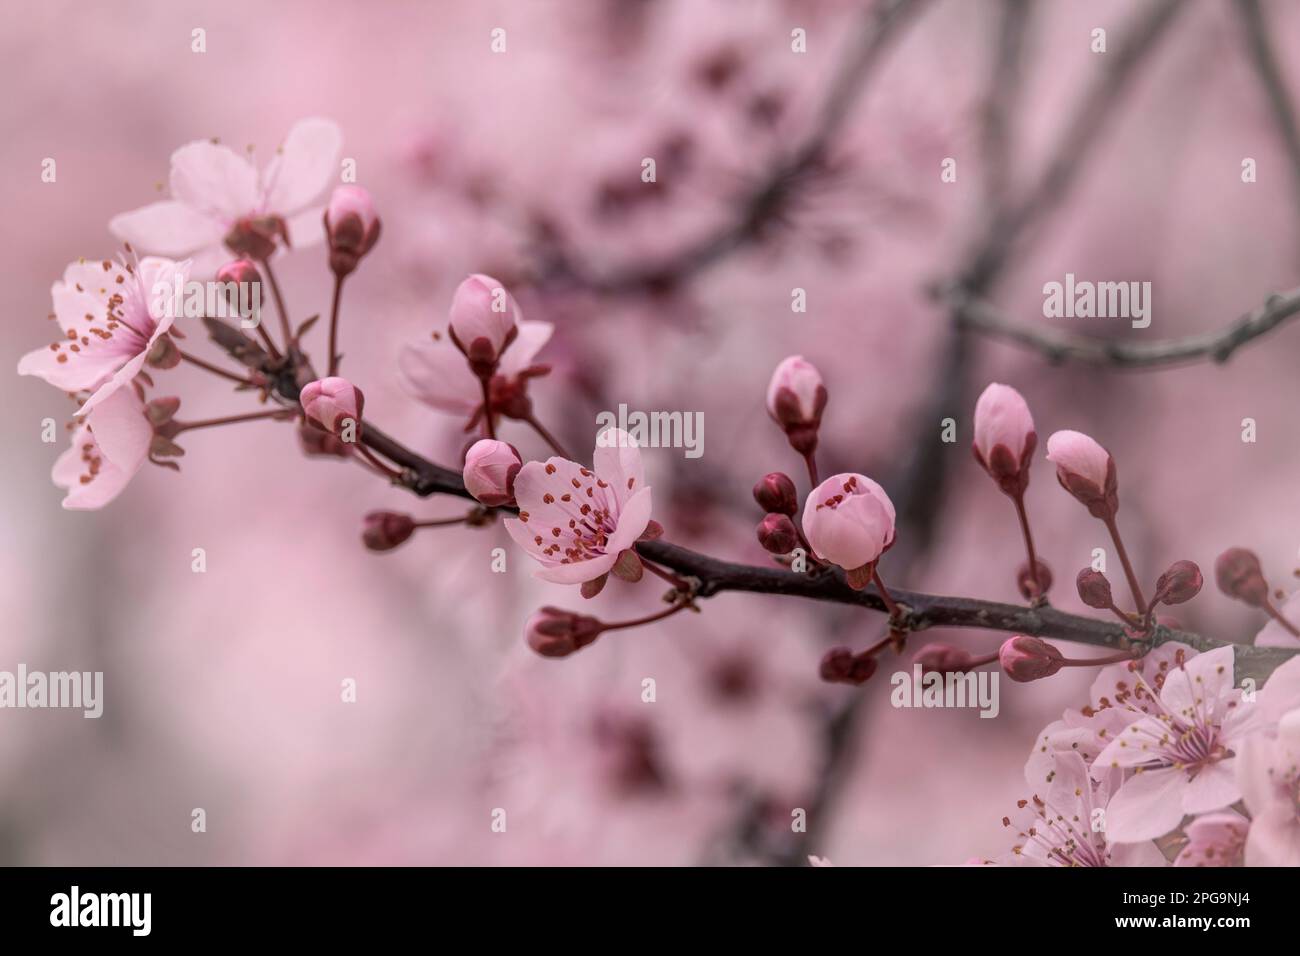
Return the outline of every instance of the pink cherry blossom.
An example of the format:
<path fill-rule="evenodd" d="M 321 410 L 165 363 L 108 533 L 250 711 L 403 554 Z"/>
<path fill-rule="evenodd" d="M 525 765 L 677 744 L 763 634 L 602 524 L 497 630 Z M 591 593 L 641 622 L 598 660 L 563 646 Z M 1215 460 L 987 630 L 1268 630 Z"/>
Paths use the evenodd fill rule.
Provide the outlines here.
<path fill-rule="evenodd" d="M 178 312 L 176 292 L 188 280 L 189 264 L 149 256 L 137 263 L 81 260 L 68 266 L 62 279 L 54 283 L 51 292 L 55 317 L 63 334 L 57 342 L 24 355 L 18 366 L 19 374 L 34 375 L 67 392 L 91 391 L 79 414 L 87 414 L 123 386 L 131 382 L 142 369 L 153 345 L 170 329 Z"/>
<path fill-rule="evenodd" d="M 202 139 L 181 147 L 172 154 L 170 177 L 171 197 L 114 217 L 109 224 L 113 234 L 142 250 L 170 256 L 194 256 L 196 275 L 210 275 L 229 256 L 229 248 L 241 245 L 241 231 L 273 243 L 276 235 L 286 232 L 293 247 L 307 246 L 323 238 L 322 213 L 317 199 L 336 174 L 342 138 L 337 124 L 325 119 L 303 119 L 294 125 L 270 162 L 260 172 L 250 159 L 226 146 Z M 251 251 L 237 247 L 239 254 Z"/>
<path fill-rule="evenodd" d="M 329 377 L 309 383 L 300 390 L 300 402 L 308 418 L 320 425 L 327 431 L 336 434 L 350 421 L 359 429 L 364 405 L 364 397 L 361 391 L 346 379 L 339 377 Z"/>
<path fill-rule="evenodd" d="M 402 347 L 398 360 L 399 380 L 408 394 L 435 409 L 469 418 L 482 406 L 482 394 L 480 382 L 471 371 L 463 355 L 447 339 L 439 337 L 430 342 Z M 534 358 L 550 339 L 554 330 L 553 324 L 545 321 L 522 320 L 517 324 L 518 336 L 501 358 L 496 374 L 506 379 L 514 379 L 532 366 Z"/>
<path fill-rule="evenodd" d="M 463 480 L 471 495 L 482 504 L 494 507 L 512 502 L 514 482 L 522 463 L 517 450 L 510 444 L 498 440 L 481 439 L 467 451 L 463 471 Z"/>
<path fill-rule="evenodd" d="M 803 513 L 803 530 L 817 556 L 833 563 L 849 572 L 873 563 L 894 541 L 896 516 L 894 507 L 881 485 L 863 475 L 852 473 L 841 473 L 826 479 L 808 496 Z"/>
<path fill-rule="evenodd" d="M 1188 842 L 1179 853 L 1174 863 L 1175 867 L 1228 867 L 1241 865 L 1251 821 L 1236 812 L 1230 810 L 1201 815 L 1184 828 Z"/>
<path fill-rule="evenodd" d="M 1258 734 L 1245 741 L 1238 752 L 1237 776 L 1244 802 L 1253 819 L 1245 843 L 1245 863 L 1252 866 L 1300 866 L 1300 706 L 1282 716 L 1278 723 L 1276 738 Z"/>
<path fill-rule="evenodd" d="M 1113 769 L 1134 770 L 1115 795 L 1108 810 L 1108 823 L 1112 839 L 1128 842 L 1152 839 L 1172 831 L 1187 814 L 1196 815 L 1224 808 L 1241 797 L 1234 770 L 1235 751 L 1260 718 L 1259 708 L 1241 705 L 1242 692 L 1234 687 L 1233 648 L 1223 647 L 1200 654 L 1168 672 L 1152 714 L 1135 721 L 1117 733 L 1093 763 L 1094 775 Z"/>
<path fill-rule="evenodd" d="M 518 518 L 505 521 L 508 533 L 527 553 L 542 564 L 535 576 L 554 583 L 575 584 L 593 581 L 610 572 L 624 550 L 631 548 L 649 525 L 651 512 L 651 490 L 645 483 L 640 451 L 630 436 L 617 428 L 602 432 L 593 455 L 593 470 L 559 457 L 525 463 L 515 479 L 515 496 L 521 510 Z"/>
<path fill-rule="evenodd" d="M 974 452 L 981 466 L 1009 493 L 1023 491 L 1028 482 L 1028 466 L 1037 442 L 1034 423 L 1025 399 L 1014 388 L 993 382 L 986 388 L 977 401 L 974 414 Z"/>
<path fill-rule="evenodd" d="M 454 293 L 449 315 L 449 324 L 452 337 L 472 361 L 496 363 L 513 340 L 521 313 L 513 298 L 500 281 L 483 274 L 473 274 L 463 281 Z"/>
<path fill-rule="evenodd" d="M 1085 760 L 1079 753 L 1066 749 L 1051 753 L 1052 770 L 1043 789 L 1018 803 L 1017 810 L 1003 819 L 1003 825 L 1015 831 L 1017 841 L 1010 853 L 996 861 L 1004 865 L 1074 867 L 1163 866 L 1168 863 L 1151 841 L 1127 844 L 1116 842 L 1111 831 L 1108 803 L 1117 774 L 1107 774 L 1099 781 L 1090 776 Z"/>
<path fill-rule="evenodd" d="M 105 506 L 119 495 L 147 459 L 153 435 L 152 428 L 145 416 L 143 404 L 132 388 L 125 388 L 112 393 L 88 416 L 74 427 L 70 448 L 59 457 L 52 469 L 52 479 L 56 485 L 66 490 L 63 507 L 70 510 L 93 510 Z"/>

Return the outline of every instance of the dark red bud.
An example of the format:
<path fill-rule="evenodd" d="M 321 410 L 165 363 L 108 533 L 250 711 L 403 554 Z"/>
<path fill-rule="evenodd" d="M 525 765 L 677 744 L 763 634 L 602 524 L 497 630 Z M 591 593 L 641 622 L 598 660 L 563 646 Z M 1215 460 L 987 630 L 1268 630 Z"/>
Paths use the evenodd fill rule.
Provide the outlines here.
<path fill-rule="evenodd" d="M 798 511 L 798 497 L 795 485 L 789 476 L 780 472 L 773 472 L 764 476 L 753 488 L 754 500 L 767 512 L 792 516 Z"/>
<path fill-rule="evenodd" d="M 822 680 L 833 683 L 845 683 L 855 685 L 861 685 L 873 675 L 877 667 L 876 659 L 870 656 L 856 655 L 847 647 L 836 647 L 826 652 L 820 663 L 819 672 Z"/>
<path fill-rule="evenodd" d="M 1265 608 L 1269 599 L 1269 587 L 1263 575 L 1258 557 L 1251 551 L 1241 548 L 1230 548 L 1218 557 L 1215 564 L 1216 583 L 1223 593 L 1254 607 Z"/>
<path fill-rule="evenodd" d="M 375 511 L 366 515 L 364 519 L 362 539 L 367 549 L 378 552 L 384 552 L 394 549 L 406 541 L 415 529 L 415 523 L 412 517 L 406 514 L 386 511 Z"/>
<path fill-rule="evenodd" d="M 1018 635 L 1005 641 L 999 650 L 999 661 L 1008 678 L 1018 682 L 1029 682 L 1051 676 L 1060 670 L 1064 663 L 1063 655 L 1057 648 L 1039 639 L 1023 635 Z"/>
<path fill-rule="evenodd" d="M 1159 577 L 1156 587 L 1156 600 L 1169 605 L 1182 604 L 1197 595 L 1203 586 L 1203 577 L 1198 565 L 1189 560 L 1180 560 L 1171 565 L 1169 569 Z"/>
<path fill-rule="evenodd" d="M 1104 574 L 1092 568 L 1088 567 L 1080 571 L 1076 579 L 1076 585 L 1080 598 L 1087 606 L 1102 610 L 1109 609 L 1113 603 L 1113 596 L 1110 583 Z"/>
<path fill-rule="evenodd" d="M 757 539 L 764 549 L 774 554 L 782 555 L 791 553 L 799 543 L 797 531 L 791 519 L 783 514 L 767 514 L 757 527 Z"/>

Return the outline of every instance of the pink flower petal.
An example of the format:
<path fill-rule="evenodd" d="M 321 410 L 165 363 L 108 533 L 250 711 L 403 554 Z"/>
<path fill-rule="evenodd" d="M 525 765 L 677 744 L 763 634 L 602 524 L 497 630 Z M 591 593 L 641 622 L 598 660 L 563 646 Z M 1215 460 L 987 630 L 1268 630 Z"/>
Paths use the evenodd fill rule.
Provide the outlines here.
<path fill-rule="evenodd" d="M 221 242 L 226 230 L 221 220 L 207 215 L 184 203 L 174 200 L 162 200 L 116 216 L 109 223 L 110 231 L 117 237 L 141 251 L 170 256 L 184 256 Z"/>
<path fill-rule="evenodd" d="M 594 468 L 598 476 L 612 486 L 619 501 L 624 500 L 646 486 L 641 451 L 629 434 L 617 428 L 610 428 L 599 434 L 593 456 Z"/>
<path fill-rule="evenodd" d="M 227 226 L 236 219 L 255 213 L 259 198 L 257 172 L 249 161 L 226 146 L 204 141 L 196 141 L 179 148 L 172 154 L 170 181 L 172 196 L 202 215 L 220 220 L 223 226 Z"/>
<path fill-rule="evenodd" d="M 398 359 L 399 380 L 407 394 L 439 410 L 468 417 L 482 403 L 481 388 L 462 355 L 446 340 L 402 347 Z"/>
<path fill-rule="evenodd" d="M 1168 833 L 1178 826 L 1184 815 L 1182 795 L 1187 783 L 1185 771 L 1173 768 L 1139 772 L 1125 782 L 1111 799 L 1106 809 L 1106 834 L 1109 841 L 1121 843 L 1151 840 Z"/>
<path fill-rule="evenodd" d="M 264 211 L 286 216 L 297 212 L 318 198 L 339 173 L 338 159 L 342 144 L 342 135 L 339 126 L 328 119 L 310 118 L 299 121 L 290 129 L 282 146 L 265 170 L 262 180 L 264 195 Z"/>

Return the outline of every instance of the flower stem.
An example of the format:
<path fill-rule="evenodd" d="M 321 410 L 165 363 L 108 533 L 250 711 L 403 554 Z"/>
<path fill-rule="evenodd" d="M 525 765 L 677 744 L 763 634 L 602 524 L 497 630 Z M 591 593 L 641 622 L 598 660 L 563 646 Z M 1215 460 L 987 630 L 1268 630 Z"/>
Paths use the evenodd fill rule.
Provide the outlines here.
<path fill-rule="evenodd" d="M 468 520 L 468 516 L 461 516 L 463 517 L 440 519 L 434 519 L 423 521 L 414 522 L 414 527 L 419 528 L 428 528 L 449 526 L 463 524 Z"/>
<path fill-rule="evenodd" d="M 486 376 L 480 376 L 480 381 L 483 398 L 483 413 L 485 437 L 492 440 L 496 438 L 490 399 L 490 379 Z"/>
<path fill-rule="evenodd" d="M 815 489 L 820 483 L 814 452 L 809 452 L 804 455 L 805 462 L 812 486 Z"/>
<path fill-rule="evenodd" d="M 1137 608 L 1137 612 L 1139 616 L 1147 614 L 1148 607 L 1124 546 L 1113 513 L 1103 519 L 1113 541 L 1125 572 L 1128 583 Z"/>
<path fill-rule="evenodd" d="M 1281 613 L 1272 602 L 1266 598 L 1264 606 L 1266 612 L 1293 636 L 1300 638 L 1300 630 L 1281 614 Z"/>
<path fill-rule="evenodd" d="M 548 430 L 539 422 L 535 416 L 531 414 L 523 420 L 533 428 L 552 449 L 560 457 L 572 460 L 571 457 Z"/>
<path fill-rule="evenodd" d="M 1027 553 L 1028 566 L 1035 593 L 1035 599 L 1043 597 L 1044 591 L 1038 574 L 1038 563 L 1024 502 L 1023 492 L 1014 496 L 1014 501 Z"/>
<path fill-rule="evenodd" d="M 331 378 L 337 374 L 340 358 L 337 351 L 337 328 L 342 288 L 344 279 L 343 275 L 336 274 L 332 300 L 328 340 L 329 372 Z"/>
<path fill-rule="evenodd" d="M 209 363 L 178 348 L 179 354 L 183 360 L 188 362 L 211 373 L 238 383 L 251 386 L 256 385 L 252 380 Z"/>
<path fill-rule="evenodd" d="M 692 605 L 688 598 L 677 602 L 665 610 L 640 618 L 627 621 L 605 624 L 601 630 L 607 631 L 630 628 L 656 622 L 666 618 Z"/>
<path fill-rule="evenodd" d="M 358 443 L 354 446 L 357 453 L 380 473 L 395 482 L 400 482 L 402 478 L 401 472 L 392 468 L 380 460 L 363 444 Z"/>
<path fill-rule="evenodd" d="M 291 409 L 279 408 L 271 410 L 189 422 L 177 422 L 177 434 L 193 430 L 251 421 L 278 418 L 284 420 L 295 416 Z"/>
<path fill-rule="evenodd" d="M 903 613 L 901 608 L 895 601 L 885 585 L 876 568 L 872 569 L 872 579 L 889 613 L 891 619 L 898 619 L 902 617 Z"/>
<path fill-rule="evenodd" d="M 1119 652 L 1111 656 L 1089 659 L 1064 659 L 1061 665 L 1065 667 L 1079 667 L 1100 666 L 1129 661 L 1136 659 L 1131 652 Z"/>
<path fill-rule="evenodd" d="M 683 578 L 643 558 L 641 560 L 643 566 L 654 574 L 673 585 L 677 590 L 683 593 L 690 593 L 691 587 L 689 583 Z"/>
<path fill-rule="evenodd" d="M 273 271 L 268 257 L 260 261 L 270 284 L 280 320 L 283 338 L 286 343 L 292 343 L 292 336 L 288 313 L 280 287 Z M 257 328 L 262 329 L 261 322 Z"/>

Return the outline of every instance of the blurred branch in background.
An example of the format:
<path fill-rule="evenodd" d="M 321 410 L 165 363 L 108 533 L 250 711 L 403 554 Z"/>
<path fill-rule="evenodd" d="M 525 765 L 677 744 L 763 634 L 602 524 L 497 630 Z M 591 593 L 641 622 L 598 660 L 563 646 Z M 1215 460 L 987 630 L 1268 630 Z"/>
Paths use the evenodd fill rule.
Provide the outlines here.
<path fill-rule="evenodd" d="M 1252 63 L 1265 92 L 1273 118 L 1289 160 L 1294 187 L 1293 196 L 1296 203 L 1297 222 L 1300 222 L 1300 131 L 1294 107 L 1269 37 L 1269 29 L 1264 13 L 1258 0 L 1235 0 L 1243 26 Z"/>

